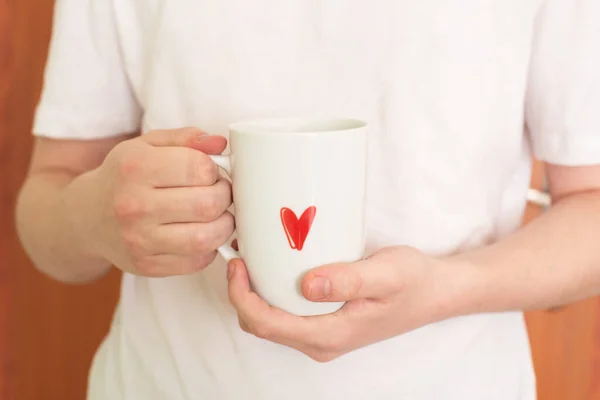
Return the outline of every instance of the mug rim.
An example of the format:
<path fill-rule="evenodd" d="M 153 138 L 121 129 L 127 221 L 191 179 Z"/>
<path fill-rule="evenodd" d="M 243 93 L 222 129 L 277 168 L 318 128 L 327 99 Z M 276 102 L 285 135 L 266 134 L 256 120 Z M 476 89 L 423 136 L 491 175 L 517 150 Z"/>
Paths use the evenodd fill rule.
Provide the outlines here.
<path fill-rule="evenodd" d="M 243 120 L 233 123 L 228 126 L 228 130 L 232 133 L 247 135 L 311 135 L 334 134 L 345 133 L 362 129 L 368 126 L 368 123 L 362 120 L 354 118 L 334 117 L 271 117 L 269 118 L 262 118 Z M 296 128 L 290 128 L 296 126 Z"/>

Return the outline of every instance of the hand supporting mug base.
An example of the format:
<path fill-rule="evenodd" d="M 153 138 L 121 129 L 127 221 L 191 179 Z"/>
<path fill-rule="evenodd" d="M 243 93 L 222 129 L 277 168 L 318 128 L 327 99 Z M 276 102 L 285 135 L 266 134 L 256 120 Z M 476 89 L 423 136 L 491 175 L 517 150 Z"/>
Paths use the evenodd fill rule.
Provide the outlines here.
<path fill-rule="evenodd" d="M 333 313 L 344 305 L 339 302 L 311 302 L 302 295 L 301 282 L 308 271 L 326 264 L 358 261 L 363 257 L 365 245 L 365 224 L 367 145 L 367 125 L 359 120 L 318 118 L 282 119 L 277 118 L 236 123 L 229 127 L 230 155 L 210 156 L 231 178 L 239 252 L 235 250 L 227 243 L 217 249 L 226 262 L 239 257 L 245 262 L 253 290 L 270 305 L 296 315 L 316 315 Z"/>

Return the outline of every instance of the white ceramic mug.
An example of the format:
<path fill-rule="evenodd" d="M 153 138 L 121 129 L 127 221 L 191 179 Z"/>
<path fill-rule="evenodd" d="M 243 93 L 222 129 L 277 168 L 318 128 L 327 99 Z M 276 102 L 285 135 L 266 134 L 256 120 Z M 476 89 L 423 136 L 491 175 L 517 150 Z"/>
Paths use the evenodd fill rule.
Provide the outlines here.
<path fill-rule="evenodd" d="M 253 289 L 269 304 L 297 315 L 315 315 L 331 313 L 342 307 L 343 303 L 317 303 L 306 300 L 301 293 L 301 280 L 307 271 L 325 264 L 357 261 L 363 257 L 365 242 L 365 216 L 367 149 L 367 123 L 352 119 L 270 119 L 241 122 L 230 126 L 230 155 L 212 156 L 213 160 L 231 176 L 239 253 L 226 244 L 218 250 L 227 261 L 237 257 L 245 260 Z"/>

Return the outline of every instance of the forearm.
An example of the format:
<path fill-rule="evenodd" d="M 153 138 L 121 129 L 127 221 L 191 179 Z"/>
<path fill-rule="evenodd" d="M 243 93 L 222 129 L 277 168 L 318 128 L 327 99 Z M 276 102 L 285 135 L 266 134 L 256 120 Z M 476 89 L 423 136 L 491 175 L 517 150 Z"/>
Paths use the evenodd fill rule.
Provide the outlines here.
<path fill-rule="evenodd" d="M 459 263 L 474 272 L 473 286 L 467 300 L 463 305 L 468 308 L 466 312 L 491 312 L 511 310 L 526 310 L 552 307 L 569 303 L 592 296 L 600 294 L 600 191 L 591 191 L 586 193 L 572 195 L 558 202 L 546 213 L 513 234 L 489 246 L 452 257 L 450 261 Z"/>
<path fill-rule="evenodd" d="M 95 254 L 91 246 L 74 228 L 69 213 L 85 211 L 73 207 L 79 207 L 82 199 L 73 198 L 87 196 L 86 182 L 87 174 L 75 177 L 67 171 L 51 171 L 30 176 L 22 188 L 17 205 L 17 228 L 23 246 L 32 260 L 40 271 L 60 281 L 71 283 L 80 283 L 94 280 L 105 274 L 110 268 L 109 262 Z M 67 200 L 66 192 L 71 198 Z"/>

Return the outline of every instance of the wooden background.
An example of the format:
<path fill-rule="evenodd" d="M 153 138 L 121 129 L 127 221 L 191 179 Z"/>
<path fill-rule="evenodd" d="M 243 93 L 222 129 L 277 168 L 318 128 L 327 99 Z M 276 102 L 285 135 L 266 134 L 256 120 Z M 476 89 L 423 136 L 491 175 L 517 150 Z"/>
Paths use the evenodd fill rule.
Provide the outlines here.
<path fill-rule="evenodd" d="M 23 179 L 29 161 L 32 138 L 30 134 L 33 112 L 39 95 L 51 24 L 52 0 L 0 0 L 0 370 L 0 400 L 80 400 L 84 398 L 87 372 L 93 354 L 107 329 L 118 294 L 118 273 L 114 272 L 98 284 L 82 287 L 69 287 L 53 282 L 35 271 L 20 248 L 13 227 L 13 210 L 16 193 Z M 600 300 L 592 299 L 555 312 L 537 312 L 527 314 L 538 381 L 539 400 L 592 400 L 600 398 Z M 533 178 L 534 185 L 541 185 L 541 172 L 538 165 Z M 526 220 L 533 218 L 539 211 L 530 207 Z"/>
<path fill-rule="evenodd" d="M 2 174 L 0 221 L 10 221 L 0 225 L 1 261 L 4 272 L 8 266 L 10 285 L 6 283 L 7 273 L 0 273 L 0 298 L 6 294 L 4 287 L 9 286 L 13 291 L 12 324 L 12 339 L 9 343 L 2 334 L 6 329 L 0 330 L 2 356 L 11 351 L 11 362 L 0 377 L 0 387 L 10 387 L 12 398 L 8 393 L 0 399 L 33 400 L 84 400 L 87 372 L 92 356 L 107 330 L 118 295 L 118 274 L 114 272 L 97 284 L 85 286 L 67 286 L 56 283 L 36 272 L 20 248 L 13 227 L 13 206 L 18 189 L 22 182 L 28 165 L 32 143 L 31 130 L 33 112 L 40 92 L 50 30 L 53 2 L 45 0 L 8 0 L 11 16 L 7 18 L 6 5 L 0 12 L 0 22 L 10 22 L 12 29 L 10 75 L 2 71 L 0 89 L 10 80 L 11 86 L 4 98 L 4 130 L 0 131 L 0 170 Z M 6 317 L 6 307 L 0 306 L 0 321 Z M 6 38 L 6 34 L 0 37 L 0 43 Z M 5 45 L 0 54 L 7 51 Z"/>
<path fill-rule="evenodd" d="M 10 268 L 4 257 L 8 254 L 8 244 L 6 240 L 6 235 L 1 228 L 10 224 L 5 211 L 9 207 L 8 196 L 5 185 L 8 173 L 8 166 L 4 156 L 7 137 L 7 126 L 5 117 L 9 78 L 8 77 L 10 56 L 9 51 L 9 28 L 8 3 L 4 0 L 0 0 L 0 399 L 10 398 L 9 383 L 13 375 L 11 371 L 10 346 L 11 342 L 9 328 L 11 304 L 11 281 Z"/>

